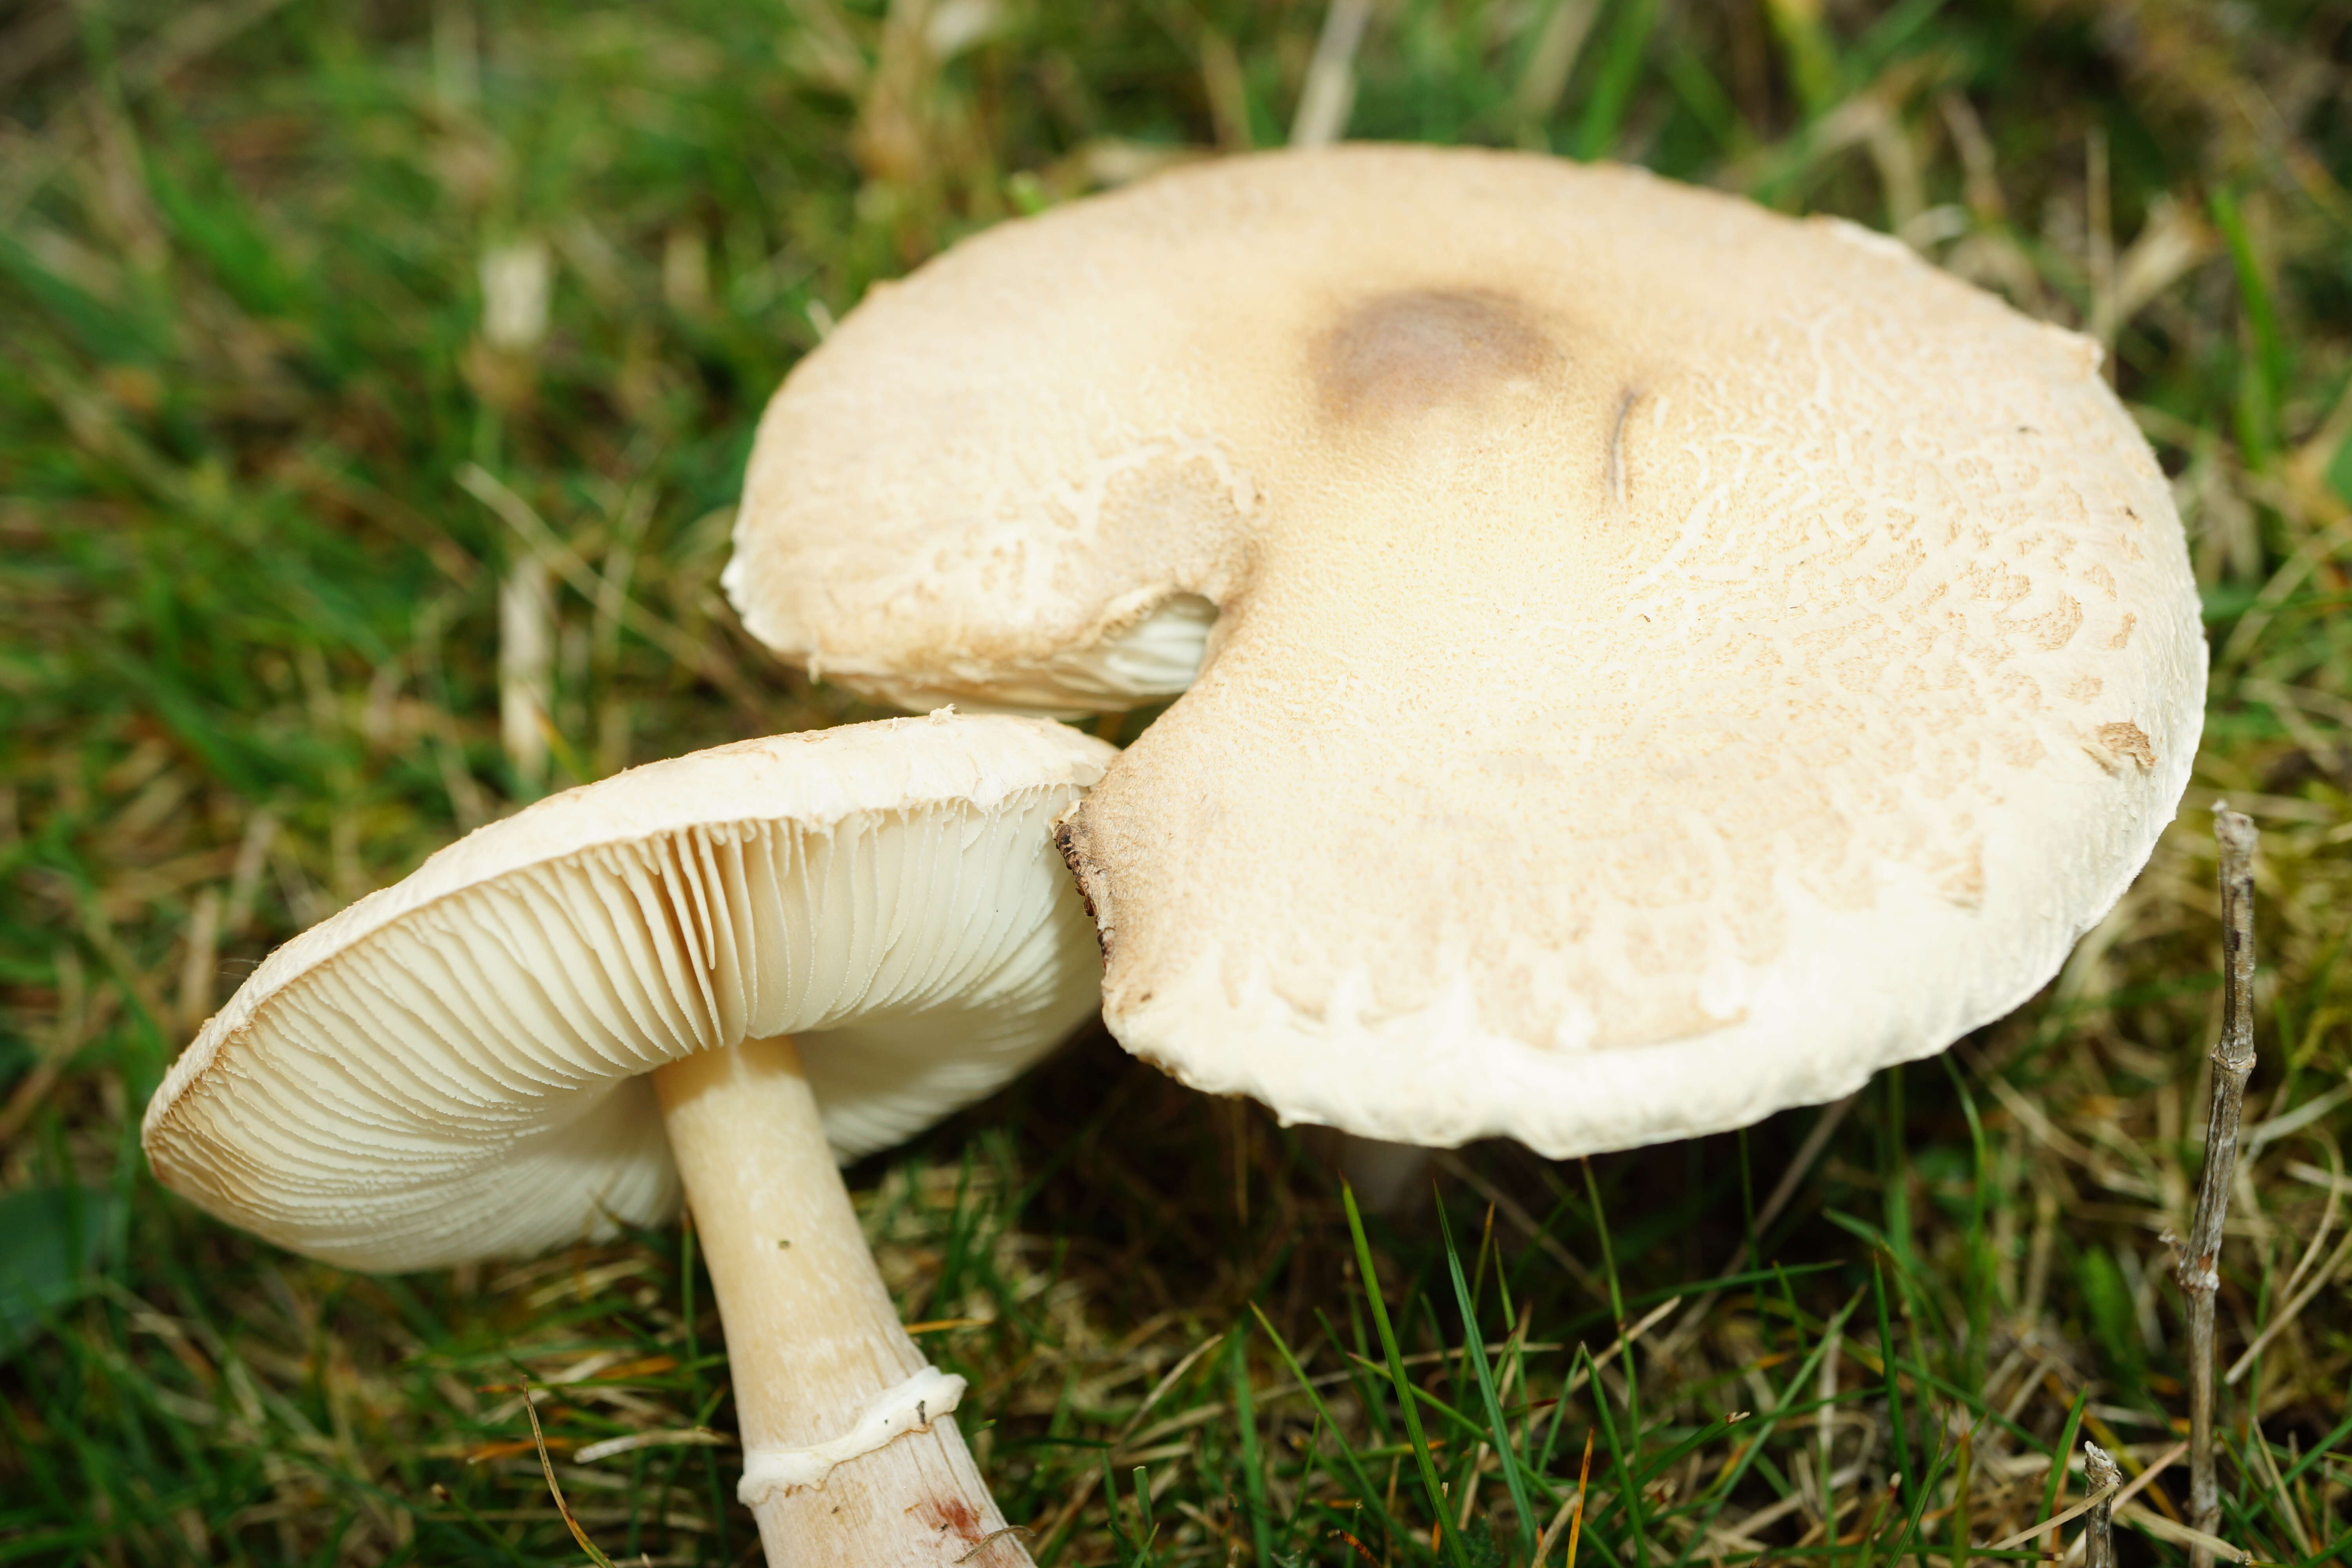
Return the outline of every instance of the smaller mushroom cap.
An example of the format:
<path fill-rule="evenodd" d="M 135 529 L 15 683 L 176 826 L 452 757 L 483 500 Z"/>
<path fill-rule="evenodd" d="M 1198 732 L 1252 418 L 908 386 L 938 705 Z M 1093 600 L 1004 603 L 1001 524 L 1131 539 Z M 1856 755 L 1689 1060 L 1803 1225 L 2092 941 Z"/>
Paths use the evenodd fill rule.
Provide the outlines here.
<path fill-rule="evenodd" d="M 403 1270 L 533 1250 L 672 1216 L 680 1189 L 646 1073 L 684 1056 L 779 1034 L 795 1037 L 835 1152 L 848 1158 L 894 1143 L 1001 1085 L 1066 1036 L 1097 1003 L 1098 956 L 1089 923 L 1050 838 L 1051 823 L 1100 777 L 1111 747 L 1041 720 L 942 713 L 745 742 L 644 767 L 546 799 L 437 853 L 406 880 L 364 899 L 273 952 L 175 1064 L 145 1115 L 144 1145 L 159 1178 L 216 1215 L 293 1249 L 354 1268 Z"/>

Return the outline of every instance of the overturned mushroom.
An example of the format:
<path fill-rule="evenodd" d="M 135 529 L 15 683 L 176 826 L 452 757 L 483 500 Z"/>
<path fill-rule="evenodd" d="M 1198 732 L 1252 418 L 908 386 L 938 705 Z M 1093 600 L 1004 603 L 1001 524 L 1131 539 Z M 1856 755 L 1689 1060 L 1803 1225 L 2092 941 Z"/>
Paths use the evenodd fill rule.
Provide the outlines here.
<path fill-rule="evenodd" d="M 946 696 L 1047 710 L 1114 710 L 1182 689 L 1062 830 L 1105 944 L 1107 1021 L 1126 1046 L 1202 1089 L 1255 1094 L 1287 1117 L 1419 1145 L 1506 1133 L 1555 1156 L 1706 1132 L 1849 1091 L 1877 1066 L 1928 1054 L 2030 996 L 2140 867 L 2184 788 L 2200 721 L 2205 655 L 2185 547 L 2162 475 L 2079 336 L 2030 321 L 1880 237 L 1839 221 L 1799 221 L 1633 171 L 1490 152 L 1356 146 L 1198 165 L 980 235 L 863 305 L 790 377 L 763 420 L 727 583 L 752 631 L 817 673 L 908 702 Z"/>
<path fill-rule="evenodd" d="M 143 1142 L 159 1178 L 216 1215 L 307 1255 L 362 1269 L 413 1269 L 539 1249 L 670 1217 L 683 1197 L 693 1211 L 725 1326 L 746 1463 L 740 1495 L 755 1510 L 772 1563 L 1023 1563 L 951 1420 L 963 1383 L 929 1366 L 902 1328 L 865 1245 L 834 1160 L 889 1145 L 998 1086 L 1056 1042 L 1097 1004 L 1095 944 L 1050 841 L 1050 823 L 1098 778 L 1110 748 L 1048 722 L 945 714 L 738 743 L 637 770 L 548 799 L 437 854 L 404 882 L 367 898 L 273 953 L 181 1058 L 146 1112 Z"/>

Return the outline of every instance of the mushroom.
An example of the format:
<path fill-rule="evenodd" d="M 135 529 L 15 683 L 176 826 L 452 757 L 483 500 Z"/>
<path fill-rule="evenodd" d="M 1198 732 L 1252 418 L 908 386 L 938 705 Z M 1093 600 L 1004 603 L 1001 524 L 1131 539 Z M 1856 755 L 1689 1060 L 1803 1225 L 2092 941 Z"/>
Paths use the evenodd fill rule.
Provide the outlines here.
<path fill-rule="evenodd" d="M 1705 1133 L 1845 1094 L 1878 1067 L 1930 1054 L 2029 997 L 2130 881 L 2181 796 L 2199 732 L 2205 669 L 2198 603 L 2167 482 L 2079 335 L 2028 320 L 1885 238 L 1840 220 L 1800 221 L 1636 172 L 1517 153 L 1360 145 L 1200 164 L 983 233 L 864 302 L 789 378 L 763 418 L 725 582 L 751 631 L 816 674 L 905 702 L 954 698 L 1050 711 L 1117 709 L 1182 690 L 1059 830 L 1105 947 L 1105 1018 L 1124 1046 L 1204 1090 L 1254 1094 L 1288 1119 L 1419 1146 L 1505 1134 L 1556 1157 Z"/>
<path fill-rule="evenodd" d="M 1097 1005 L 1096 964 L 1085 917 L 1049 839 L 1052 820 L 1099 777 L 1110 747 L 1044 721 L 943 714 L 740 742 L 645 767 L 546 799 L 439 852 L 404 882 L 366 898 L 276 951 L 183 1055 L 147 1110 L 142 1141 L 158 1178 L 215 1215 L 301 1253 L 358 1269 L 413 1270 L 591 1239 L 691 1208 L 726 1331 L 745 1466 L 739 1495 L 755 1510 L 771 1563 L 1024 1563 L 951 1419 L 964 1383 L 929 1365 L 896 1317 L 834 1163 L 897 1142 L 998 1086 L 1055 1044 Z"/>

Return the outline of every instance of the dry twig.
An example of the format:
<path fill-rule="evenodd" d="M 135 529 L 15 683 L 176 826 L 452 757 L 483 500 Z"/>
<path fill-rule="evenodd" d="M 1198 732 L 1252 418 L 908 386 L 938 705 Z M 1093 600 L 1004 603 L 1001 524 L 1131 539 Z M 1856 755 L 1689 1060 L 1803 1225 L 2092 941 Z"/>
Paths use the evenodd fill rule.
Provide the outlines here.
<path fill-rule="evenodd" d="M 2217 802 L 2214 817 L 2220 864 L 2225 991 L 2221 1034 L 2210 1056 L 2213 1070 L 2203 1170 L 2190 1235 L 2185 1243 L 2176 1240 L 2176 1276 L 2189 1305 L 2190 1392 L 2190 1512 L 2193 1528 L 2209 1536 L 2219 1531 L 2221 1511 L 2214 1453 L 2215 1302 L 2220 1282 L 2217 1268 L 2236 1162 L 2244 1091 L 2256 1061 L 2252 1040 L 2253 859 L 2259 836 L 2250 817 Z M 2211 1568 L 2215 1556 L 2208 1547 L 2192 1546 L 2190 1568 Z"/>
<path fill-rule="evenodd" d="M 2086 1481 L 2099 1499 L 2091 1509 L 2086 1531 L 2085 1568 L 2116 1568 L 2113 1532 L 2114 1495 L 2121 1481 L 2121 1472 L 2112 1458 L 2095 1443 L 2084 1442 Z"/>

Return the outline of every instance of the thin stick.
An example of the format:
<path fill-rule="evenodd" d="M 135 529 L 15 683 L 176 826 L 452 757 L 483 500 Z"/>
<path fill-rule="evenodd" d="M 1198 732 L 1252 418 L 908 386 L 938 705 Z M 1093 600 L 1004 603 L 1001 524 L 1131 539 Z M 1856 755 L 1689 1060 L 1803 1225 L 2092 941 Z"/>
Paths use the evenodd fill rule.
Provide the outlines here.
<path fill-rule="evenodd" d="M 2095 1444 L 2084 1442 L 2086 1482 L 2101 1499 L 2091 1510 L 2086 1532 L 2085 1568 L 2115 1568 L 2116 1563 L 2112 1525 L 2114 1495 L 2121 1481 L 2121 1472 L 2112 1458 Z"/>
<path fill-rule="evenodd" d="M 2189 1443 L 2184 1439 L 2161 1454 L 2119 1491 L 2110 1491 L 2105 1496 L 2110 1516 L 2128 1510 L 2131 1515 L 2142 1518 L 2163 1517 L 2148 1514 L 2146 1510 L 2132 1507 L 2135 1499 L 2153 1483 L 2159 1474 L 2186 1455 Z M 2088 1543 L 2087 1531 L 2063 1556 L 2063 1561 L 2071 1565 L 2082 1556 Z"/>
<path fill-rule="evenodd" d="M 2207 1535 L 2218 1534 L 2221 1516 L 2214 1453 L 2215 1367 L 2215 1308 L 2220 1281 L 2217 1268 L 2237 1154 L 2245 1087 L 2256 1062 L 2252 1036 L 2254 953 L 2252 923 L 2253 859 L 2259 835 L 2250 818 L 2216 803 L 2214 821 L 2220 864 L 2225 991 L 2221 1035 L 2211 1054 L 2212 1084 L 2200 1192 L 2189 1239 L 2176 1244 L 2176 1278 L 2187 1300 L 2189 1333 L 2190 1414 L 2190 1511 L 2192 1527 Z M 2201 1544 L 2191 1548 L 2190 1568 L 2212 1568 L 2215 1554 Z"/>

